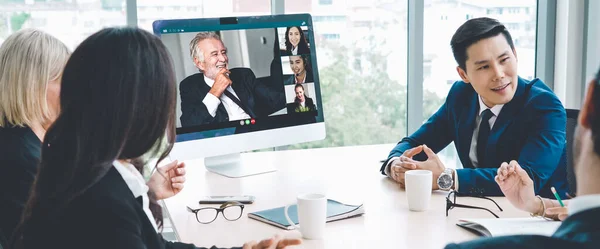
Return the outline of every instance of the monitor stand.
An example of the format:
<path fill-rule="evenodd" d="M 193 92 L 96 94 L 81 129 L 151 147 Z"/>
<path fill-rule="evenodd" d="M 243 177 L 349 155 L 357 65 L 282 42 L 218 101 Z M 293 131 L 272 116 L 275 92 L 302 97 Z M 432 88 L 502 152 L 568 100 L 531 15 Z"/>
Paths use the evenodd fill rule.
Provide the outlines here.
<path fill-rule="evenodd" d="M 204 160 L 205 167 L 208 171 L 228 177 L 232 178 L 236 178 L 255 175 L 277 171 L 276 170 L 272 161 L 267 159 L 271 157 L 262 156 L 258 157 L 250 155 L 246 152 L 242 157 L 242 153 L 236 153 L 219 156 L 207 157 Z M 249 154 L 255 154 L 254 152 Z"/>

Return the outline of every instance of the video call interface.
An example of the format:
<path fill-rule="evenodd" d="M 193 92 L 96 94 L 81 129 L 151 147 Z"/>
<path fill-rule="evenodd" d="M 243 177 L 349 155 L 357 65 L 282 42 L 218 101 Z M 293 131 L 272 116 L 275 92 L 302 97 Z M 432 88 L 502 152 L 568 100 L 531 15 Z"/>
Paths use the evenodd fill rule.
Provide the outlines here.
<path fill-rule="evenodd" d="M 226 128 L 229 132 L 238 133 L 283 127 L 317 122 L 321 105 L 318 101 L 315 85 L 315 77 L 313 63 L 308 35 L 307 26 L 291 26 L 289 27 L 172 33 L 162 34 L 161 39 L 171 54 L 175 70 L 178 93 L 176 120 L 178 134 L 193 131 L 206 131 Z M 215 136 L 228 134 L 212 134 Z"/>

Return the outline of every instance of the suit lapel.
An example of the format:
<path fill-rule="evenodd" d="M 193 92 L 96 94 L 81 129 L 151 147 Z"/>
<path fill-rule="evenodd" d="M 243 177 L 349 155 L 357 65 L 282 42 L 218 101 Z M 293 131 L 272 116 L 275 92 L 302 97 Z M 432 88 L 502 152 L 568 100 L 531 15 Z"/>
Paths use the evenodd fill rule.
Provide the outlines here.
<path fill-rule="evenodd" d="M 486 147 L 486 155 L 491 156 L 496 155 L 495 151 L 493 144 L 497 144 L 502 134 L 506 129 L 514 120 L 514 118 L 519 111 L 523 108 L 523 102 L 526 95 L 526 89 L 530 87 L 538 80 L 533 81 L 528 84 L 527 85 L 523 79 L 519 78 L 517 89 L 513 98 L 511 101 L 504 105 L 491 130 Z"/>
<path fill-rule="evenodd" d="M 471 94 L 465 99 L 463 107 L 457 107 L 464 110 L 460 113 L 458 128 L 459 154 L 464 168 L 473 168 L 472 162 L 469 157 L 471 142 L 475 125 L 475 120 L 479 107 L 477 96 L 478 96 L 473 89 Z"/>

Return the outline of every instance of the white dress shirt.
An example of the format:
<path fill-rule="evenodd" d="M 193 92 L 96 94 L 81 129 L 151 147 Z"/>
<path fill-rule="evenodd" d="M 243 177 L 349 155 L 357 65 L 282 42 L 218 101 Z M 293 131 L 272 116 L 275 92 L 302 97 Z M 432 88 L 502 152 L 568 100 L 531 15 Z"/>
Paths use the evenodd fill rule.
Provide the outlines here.
<path fill-rule="evenodd" d="M 298 55 L 298 46 L 294 47 L 296 48 L 292 47 L 294 48 L 291 50 L 292 55 Z"/>
<path fill-rule="evenodd" d="M 600 207 L 600 194 L 596 194 L 592 195 L 586 195 L 578 196 L 571 200 L 569 200 L 568 209 L 568 213 L 570 217 L 574 214 L 585 211 L 591 209 Z"/>
<path fill-rule="evenodd" d="M 133 194 L 134 198 L 142 197 L 142 206 L 145 213 L 156 231 L 158 232 L 158 228 L 153 215 L 152 214 L 149 207 L 149 198 L 147 193 L 149 189 L 146 184 L 145 180 L 139 171 L 131 164 L 126 162 L 114 161 L 113 165 L 119 173 Z"/>
<path fill-rule="evenodd" d="M 238 120 L 247 119 L 251 118 L 245 111 L 232 100 L 224 94 L 219 98 L 208 92 L 202 102 L 206 105 L 208 111 L 212 117 L 216 117 L 216 112 L 219 104 L 223 103 L 229 117 L 230 121 Z M 208 78 L 204 75 L 204 79 L 207 85 L 212 88 L 214 84 L 214 80 Z M 240 99 L 231 86 L 228 86 L 226 90 L 233 94 L 236 98 Z"/>
<path fill-rule="evenodd" d="M 472 162 L 473 166 L 477 168 L 478 167 L 477 156 L 477 135 L 479 130 L 482 114 L 486 109 L 490 109 L 493 115 L 489 120 L 490 129 L 491 130 L 499 114 L 503 107 L 503 105 L 496 105 L 491 108 L 487 107 L 480 96 L 478 96 L 479 104 L 479 114 L 476 118 L 475 128 L 472 137 L 470 149 L 469 153 L 469 157 Z M 386 175 L 390 176 L 390 169 L 392 162 L 400 157 L 394 157 L 390 159 L 384 171 Z M 455 190 L 458 191 L 459 187 L 459 180 L 455 169 L 453 172 L 455 183 Z"/>

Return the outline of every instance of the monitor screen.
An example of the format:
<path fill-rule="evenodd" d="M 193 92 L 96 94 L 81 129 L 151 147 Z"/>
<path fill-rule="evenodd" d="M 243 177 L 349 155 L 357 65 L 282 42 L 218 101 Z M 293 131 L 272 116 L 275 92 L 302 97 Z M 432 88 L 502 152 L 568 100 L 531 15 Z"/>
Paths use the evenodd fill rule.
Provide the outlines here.
<path fill-rule="evenodd" d="M 296 15 L 241 17 L 178 20 L 160 20 L 153 23 L 155 34 L 159 36 L 167 48 L 173 60 L 178 91 L 176 121 L 178 142 L 248 133 L 324 122 L 311 17 L 306 14 Z"/>

